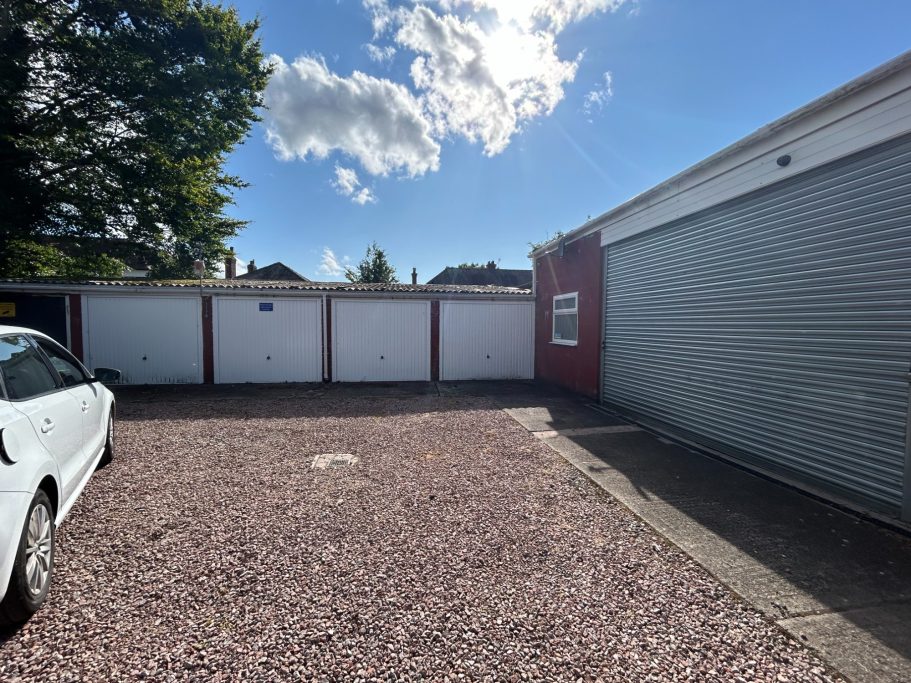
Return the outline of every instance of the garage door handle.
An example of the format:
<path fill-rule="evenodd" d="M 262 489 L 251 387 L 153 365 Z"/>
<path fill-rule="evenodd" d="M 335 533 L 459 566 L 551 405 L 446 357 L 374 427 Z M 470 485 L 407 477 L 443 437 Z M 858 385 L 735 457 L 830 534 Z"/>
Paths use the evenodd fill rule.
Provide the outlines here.
<path fill-rule="evenodd" d="M 45 418 L 44 422 L 41 427 L 41 432 L 46 434 L 54 430 L 55 425 L 53 421 L 48 418 Z"/>

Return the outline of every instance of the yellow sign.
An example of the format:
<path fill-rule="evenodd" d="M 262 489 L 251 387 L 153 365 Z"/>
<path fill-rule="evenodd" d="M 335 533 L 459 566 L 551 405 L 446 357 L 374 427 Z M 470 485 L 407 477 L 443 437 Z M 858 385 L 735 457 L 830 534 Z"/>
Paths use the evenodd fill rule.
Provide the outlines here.
<path fill-rule="evenodd" d="M 0 302 L 0 318 L 11 318 L 16 316 L 16 303 L 4 303 Z"/>

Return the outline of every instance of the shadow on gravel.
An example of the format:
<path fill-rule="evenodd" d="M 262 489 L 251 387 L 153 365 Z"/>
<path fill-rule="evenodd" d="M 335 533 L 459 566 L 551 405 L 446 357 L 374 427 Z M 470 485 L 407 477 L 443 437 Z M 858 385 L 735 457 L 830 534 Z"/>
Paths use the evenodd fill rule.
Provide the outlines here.
<path fill-rule="evenodd" d="M 25 624 L 19 624 L 17 625 L 0 625 L 0 645 L 1 645 L 14 636 Z"/>
<path fill-rule="evenodd" d="M 198 385 L 112 386 L 118 402 L 118 420 L 139 421 L 146 419 L 161 419 L 163 411 L 168 411 L 168 419 L 204 419 L 232 417 L 272 417 L 286 419 L 298 417 L 330 417 L 350 414 L 345 402 L 358 401 L 360 414 L 386 416 L 460 410 L 474 410 L 490 406 L 490 399 L 495 399 L 495 407 L 539 406 L 547 392 L 531 381 L 505 381 L 501 382 L 415 382 L 344 384 L 336 383 Z M 156 406 L 150 412 L 145 406 Z"/>

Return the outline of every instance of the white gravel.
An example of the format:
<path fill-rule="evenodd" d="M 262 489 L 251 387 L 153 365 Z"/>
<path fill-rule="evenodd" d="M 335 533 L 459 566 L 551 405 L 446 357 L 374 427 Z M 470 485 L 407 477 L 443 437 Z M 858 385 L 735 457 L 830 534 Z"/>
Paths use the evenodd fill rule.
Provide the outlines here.
<path fill-rule="evenodd" d="M 209 680 L 376 680 L 833 681 L 816 656 L 778 630 L 485 399 L 424 397 L 399 399 L 182 400 L 120 406 L 117 460 L 94 477 L 60 530 L 55 581 L 48 603 L 26 626 L 0 640 L 0 681 Z M 360 460 L 350 468 L 311 469 L 318 453 L 351 453 Z"/>

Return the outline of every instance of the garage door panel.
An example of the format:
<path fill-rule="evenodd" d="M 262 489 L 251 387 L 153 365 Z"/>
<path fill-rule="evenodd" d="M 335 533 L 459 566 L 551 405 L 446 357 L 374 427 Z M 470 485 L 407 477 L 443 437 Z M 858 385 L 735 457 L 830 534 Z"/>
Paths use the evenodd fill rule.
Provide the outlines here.
<path fill-rule="evenodd" d="M 534 312 L 532 303 L 494 302 L 443 302 L 441 309 L 441 380 L 521 379 L 533 378 L 533 336 Z"/>
<path fill-rule="evenodd" d="M 430 381 L 430 305 L 429 301 L 337 300 L 332 302 L 333 380 L 341 382 L 402 381 Z"/>
<path fill-rule="evenodd" d="M 908 406 L 907 374 L 911 363 L 911 201 L 902 188 L 911 187 L 911 137 L 887 144 L 609 246 L 606 260 L 603 401 L 686 434 L 688 438 L 747 462 L 877 510 L 898 515 L 902 500 Z"/>
<path fill-rule="evenodd" d="M 86 327 L 87 359 L 89 367 L 112 367 L 122 371 L 121 381 L 126 384 L 173 384 L 202 382 L 201 299 L 185 297 L 117 296 L 87 296 L 84 323 Z"/>
<path fill-rule="evenodd" d="M 215 301 L 216 314 L 215 365 L 216 383 L 243 383 L 322 382 L 322 354 L 321 301 L 317 299 L 284 297 L 275 299 L 230 297 L 218 297 Z"/>

